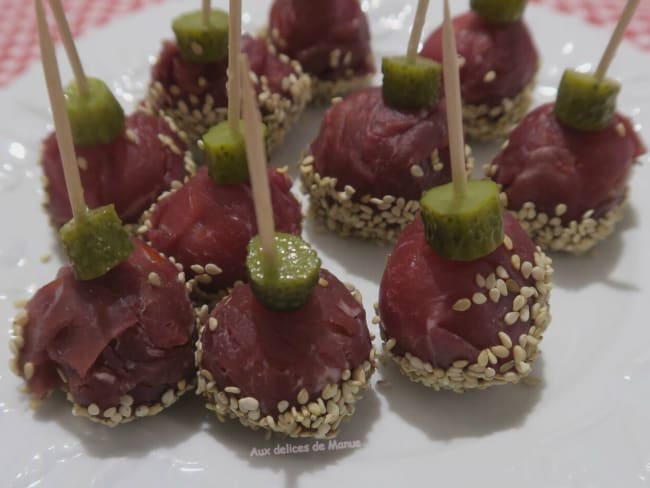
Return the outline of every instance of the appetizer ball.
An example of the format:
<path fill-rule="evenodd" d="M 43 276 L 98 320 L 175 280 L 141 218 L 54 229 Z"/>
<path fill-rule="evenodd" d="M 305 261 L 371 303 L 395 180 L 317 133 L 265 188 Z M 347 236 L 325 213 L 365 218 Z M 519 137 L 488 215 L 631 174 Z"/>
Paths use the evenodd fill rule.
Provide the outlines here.
<path fill-rule="evenodd" d="M 384 241 L 394 241 L 402 228 L 413 220 L 419 209 L 418 200 L 425 189 L 451 181 L 446 114 L 444 100 L 438 102 L 436 108 L 408 111 L 393 109 L 385 103 L 380 87 L 361 90 L 334 104 L 325 113 L 319 134 L 310 147 L 301 163 L 301 175 L 304 191 L 311 196 L 311 212 L 331 230 L 345 236 L 353 236 Z"/>
<path fill-rule="evenodd" d="M 374 371 L 374 354 L 360 297 L 356 290 L 349 289 L 327 270 L 321 270 L 319 282 L 306 304 L 294 311 L 273 311 L 257 299 L 249 284 L 236 284 L 228 296 L 218 303 L 209 316 L 205 306 L 201 320 L 201 327 L 196 356 L 199 378 L 197 393 L 201 393 L 207 398 L 208 406 L 220 420 L 230 417 L 253 429 L 261 428 L 293 437 L 334 437 L 338 432 L 341 422 L 354 413 L 356 403 L 369 384 L 370 377 Z"/>
<path fill-rule="evenodd" d="M 159 111 L 171 117 L 193 142 L 200 138 L 208 129 L 227 118 L 227 58 L 212 62 L 192 62 L 184 59 L 176 41 L 164 41 L 161 53 L 152 70 L 152 79 L 146 101 L 155 111 Z M 283 140 L 286 130 L 300 115 L 311 95 L 311 86 L 309 77 L 303 73 L 300 63 L 291 60 L 284 54 L 279 55 L 263 40 L 244 35 L 241 41 L 241 50 L 248 55 L 263 120 L 267 128 L 267 141 L 270 146 L 275 146 Z"/>
<path fill-rule="evenodd" d="M 163 196 L 144 216 L 144 222 L 139 231 L 153 247 L 183 266 L 188 278 L 192 278 L 195 291 L 213 294 L 246 279 L 246 247 L 252 237 L 257 234 L 257 227 L 251 186 L 249 182 L 236 184 L 218 184 L 209 175 L 206 167 L 201 167 L 194 178 Z M 299 235 L 301 231 L 302 216 L 299 203 L 290 190 L 292 182 L 286 172 L 278 169 L 268 169 L 275 224 L 279 231 Z"/>
<path fill-rule="evenodd" d="M 521 19 L 505 23 L 497 23 L 486 20 L 473 10 L 452 19 L 456 37 L 458 54 L 461 58 L 460 76 L 464 127 L 468 136 L 480 140 L 492 140 L 505 137 L 509 131 L 526 113 L 532 101 L 532 95 L 539 63 L 537 51 L 526 24 Z M 421 55 L 442 63 L 442 26 L 426 38 Z"/>
<path fill-rule="evenodd" d="M 315 1 L 311 0 L 275 0 L 271 8 L 268 31 L 269 41 L 277 50 L 300 62 L 304 70 L 313 78 L 313 98 L 319 102 L 328 102 L 332 97 L 346 94 L 366 85 L 375 71 L 370 42 L 370 32 L 366 15 L 362 10 L 358 0 Z"/>
<path fill-rule="evenodd" d="M 174 265 L 137 239 L 132 239 L 134 250 L 127 259 L 102 277 L 87 281 L 78 281 L 69 265 L 62 267 L 55 280 L 38 290 L 15 320 L 12 348 L 15 353 L 11 368 L 26 381 L 26 388 L 36 403 L 58 389 L 63 390 L 74 405 L 73 414 L 110 426 L 128 422 L 140 417 L 156 414 L 172 404 L 193 385 L 194 367 L 193 355 L 194 331 L 194 315 L 185 286 Z"/>
<path fill-rule="evenodd" d="M 139 110 L 125 118 L 126 129 L 109 143 L 75 146 L 86 203 L 91 209 L 113 203 L 120 218 L 126 223 L 136 223 L 143 212 L 175 181 L 180 182 L 195 171 L 195 165 L 186 147 L 186 140 L 171 121 L 143 110 Z M 44 140 L 41 165 L 44 173 L 47 198 L 45 204 L 54 226 L 59 227 L 72 218 L 58 144 L 54 132 Z"/>
<path fill-rule="evenodd" d="M 472 388 L 483 389 L 493 385 L 518 382 L 530 373 L 532 362 L 538 354 L 538 345 L 550 320 L 549 309 L 550 278 L 552 273 L 551 262 L 533 243 L 512 215 L 505 213 L 504 218 L 504 240 L 502 245 L 486 256 L 470 261 L 458 261 L 441 258 L 427 242 L 422 221 L 419 217 L 403 231 L 388 261 L 381 281 L 378 308 L 381 332 L 385 351 L 394 359 L 401 371 L 413 381 L 435 389 L 448 389 L 459 393 Z"/>
<path fill-rule="evenodd" d="M 586 252 L 612 232 L 616 223 L 623 217 L 630 174 L 636 159 L 646 151 L 628 118 L 616 113 L 605 129 L 585 131 L 572 128 L 560 122 L 554 114 L 552 104 L 546 104 L 532 111 L 511 134 L 508 140 L 487 170 L 489 176 L 501 185 L 507 199 L 507 207 L 514 212 L 524 228 L 543 249 L 572 252 L 577 254 Z"/>

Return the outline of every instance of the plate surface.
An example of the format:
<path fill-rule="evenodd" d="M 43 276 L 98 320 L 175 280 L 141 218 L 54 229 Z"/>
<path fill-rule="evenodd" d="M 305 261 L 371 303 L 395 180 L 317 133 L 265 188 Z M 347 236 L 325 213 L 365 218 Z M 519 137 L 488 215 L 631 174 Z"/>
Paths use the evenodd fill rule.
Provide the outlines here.
<path fill-rule="evenodd" d="M 586 258 L 554 256 L 555 284 L 552 300 L 553 318 L 533 373 L 542 381 L 538 387 L 510 386 L 462 395 L 434 392 L 404 381 L 392 365 L 380 369 L 352 421 L 344 427 L 336 445 L 321 442 L 322 451 L 284 456 L 279 451 L 288 444 L 316 449 L 313 441 L 269 440 L 232 422 L 220 425 L 196 398 L 186 398 L 164 414 L 111 430 L 71 416 L 69 404 L 59 395 L 34 413 L 19 390 L 20 381 L 7 370 L 9 352 L 0 343 L 0 486 L 176 487 L 188 482 L 196 486 L 250 486 L 255 482 L 271 486 L 346 486 L 359 483 L 390 487 L 407 480 L 458 485 L 549 487 L 644 486 L 650 483 L 650 329 L 644 317 L 649 291 L 650 176 L 647 165 L 637 168 L 631 187 L 631 206 L 616 233 Z M 42 199 L 38 161 L 40 141 L 52 127 L 40 66 L 36 65 L 0 95 L 4 116 L 0 121 L 0 221 L 5 226 L 0 243 L 0 342 L 7 342 L 16 299 L 26 299 L 39 287 L 52 279 L 62 259 L 40 203 Z M 186 2 L 169 2 L 119 20 L 80 39 L 79 48 L 87 72 L 107 80 L 129 111 L 142 96 L 160 39 L 170 36 L 169 20 L 187 6 Z M 535 96 L 538 103 L 552 100 L 563 68 L 597 62 L 609 32 L 532 4 L 526 16 L 544 59 Z M 344 280 L 356 283 L 362 292 L 369 319 L 388 248 L 318 233 L 309 221 L 304 234 L 319 250 L 327 267 Z M 649 56 L 625 43 L 610 71 L 625 85 L 618 104 L 621 111 L 634 117 L 637 130 L 650 126 Z M 400 52 L 406 43 L 415 1 L 364 0 L 371 22 L 376 56 Z M 276 164 L 289 164 L 294 177 L 299 153 L 316 134 L 322 112 L 312 109 L 290 134 L 288 143 L 271 157 Z M 264 23 L 270 1 L 259 1 L 244 15 L 244 28 L 252 32 Z M 476 148 L 478 168 L 495 153 L 495 146 Z M 431 11 L 424 32 L 429 32 L 440 22 L 441 14 Z M 271 456 L 251 456 L 253 448 L 270 448 Z M 59 50 L 64 80 L 72 76 Z M 40 260 L 45 254 L 53 257 L 47 264 Z"/>

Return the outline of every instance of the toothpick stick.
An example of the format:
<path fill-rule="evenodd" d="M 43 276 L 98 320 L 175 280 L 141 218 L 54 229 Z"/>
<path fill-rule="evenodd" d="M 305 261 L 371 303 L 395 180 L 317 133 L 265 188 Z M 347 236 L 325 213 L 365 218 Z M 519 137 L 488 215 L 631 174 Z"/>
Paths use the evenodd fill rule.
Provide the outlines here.
<path fill-rule="evenodd" d="M 619 20 L 600 61 L 595 74 L 596 79 L 599 81 L 603 80 L 619 46 L 624 36 L 627 26 L 628 26 L 633 15 L 641 0 L 628 0 Z"/>
<path fill-rule="evenodd" d="M 406 57 L 409 63 L 414 63 L 416 58 L 419 44 L 421 37 L 429 2 L 429 0 L 419 0 L 410 35 Z"/>
<path fill-rule="evenodd" d="M 70 124 L 67 111 L 59 72 L 52 40 L 47 24 L 42 0 L 36 0 L 35 4 L 43 69 L 53 114 L 56 136 L 61 156 L 65 181 L 74 218 L 86 211 L 86 206 L 75 152 Z"/>
<path fill-rule="evenodd" d="M 262 122 L 254 90 L 249 77 L 250 68 L 247 56 L 243 53 L 239 59 L 240 75 L 242 82 L 244 133 L 249 171 L 253 193 L 258 231 L 262 247 L 262 253 L 265 263 L 270 264 L 275 263 L 277 256 L 277 250 L 274 237 L 275 228 L 267 169 L 267 164 L 262 129 Z"/>
<path fill-rule="evenodd" d="M 238 61 L 240 53 L 241 29 L 241 21 L 242 9 L 241 0 L 229 0 L 229 42 L 228 65 L 228 119 L 231 130 L 239 132 L 239 128 L 241 100 L 240 89 L 241 84 L 240 77 L 240 70 Z"/>
<path fill-rule="evenodd" d="M 77 50 L 73 38 L 61 1 L 62 0 L 48 0 L 54 15 L 61 38 L 74 74 L 76 83 L 82 96 L 87 96 L 89 92 L 87 79 Z"/>
<path fill-rule="evenodd" d="M 443 42 L 443 73 L 446 102 L 452 177 L 454 191 L 457 196 L 464 196 L 467 192 L 467 177 L 465 165 L 465 145 L 464 141 L 459 69 L 455 37 L 454 31 L 450 16 L 448 0 L 444 0 Z"/>
<path fill-rule="evenodd" d="M 203 21 L 206 26 L 209 24 L 211 9 L 211 4 L 210 0 L 202 0 L 202 5 Z"/>

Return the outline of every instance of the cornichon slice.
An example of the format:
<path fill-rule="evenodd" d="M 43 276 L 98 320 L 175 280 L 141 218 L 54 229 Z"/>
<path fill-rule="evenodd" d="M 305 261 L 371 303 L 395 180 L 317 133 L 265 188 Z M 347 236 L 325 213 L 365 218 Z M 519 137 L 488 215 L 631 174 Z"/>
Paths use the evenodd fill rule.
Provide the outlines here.
<path fill-rule="evenodd" d="M 210 175 L 217 183 L 226 184 L 235 184 L 248 181 L 249 177 L 245 141 L 243 135 L 243 125 L 240 121 L 240 131 L 233 131 L 228 121 L 224 121 L 214 126 L 202 137 L 204 157 Z"/>
<path fill-rule="evenodd" d="M 471 0 L 470 5 L 471 9 L 487 21 L 497 23 L 507 23 L 519 20 L 523 14 L 526 6 L 527 0 Z"/>
<path fill-rule="evenodd" d="M 186 61 L 201 63 L 218 61 L 225 58 L 228 53 L 228 37 L 229 21 L 227 12 L 217 9 L 212 9 L 208 24 L 205 23 L 202 11 L 194 11 L 179 16 L 174 19 L 172 26 L 182 56 Z"/>
<path fill-rule="evenodd" d="M 616 108 L 616 99 L 621 87 L 619 83 L 613 80 L 605 79 L 598 81 L 594 75 L 589 73 L 582 73 L 567 69 L 564 73 L 559 86 L 554 111 L 557 118 L 563 123 L 574 128 L 587 131 L 604 129 L 609 125 Z"/>
<path fill-rule="evenodd" d="M 460 197 L 456 196 L 452 183 L 432 188 L 425 193 L 420 201 L 422 219 L 424 224 L 426 240 L 440 256 L 451 260 L 466 261 L 477 259 L 494 251 L 503 241 L 503 225 L 502 208 L 499 197 L 499 186 L 491 180 L 469 180 L 466 196 Z"/>
<path fill-rule="evenodd" d="M 113 94 L 104 82 L 95 78 L 88 78 L 88 95 L 83 95 L 80 91 L 78 85 L 74 82 L 70 83 L 65 90 L 66 106 L 70 121 L 74 143 L 79 146 L 83 146 L 110 143 L 119 134 L 123 131 L 125 118 L 123 109 Z"/>
<path fill-rule="evenodd" d="M 309 300 L 310 296 L 319 279 L 321 260 L 311 246 L 298 236 L 282 233 L 276 233 L 275 238 L 278 254 L 278 258 L 275 263 L 268 263 L 264 260 L 259 236 L 254 237 L 248 245 L 247 266 L 248 274 L 252 289 L 256 297 L 269 308 L 280 311 L 287 311 L 299 308 Z"/>
<path fill-rule="evenodd" d="M 408 62 L 405 56 L 395 56 L 393 57 L 384 57 L 382 61 L 382 71 L 383 75 L 382 94 L 386 103 L 398 109 L 413 110 L 436 106 L 438 102 L 439 90 L 442 70 L 439 63 L 421 56 L 417 56 L 414 63 Z"/>
<path fill-rule="evenodd" d="M 78 280 L 90 280 L 103 275 L 128 257 L 133 249 L 133 245 L 112 204 L 90 210 L 66 223 L 58 232 Z"/>

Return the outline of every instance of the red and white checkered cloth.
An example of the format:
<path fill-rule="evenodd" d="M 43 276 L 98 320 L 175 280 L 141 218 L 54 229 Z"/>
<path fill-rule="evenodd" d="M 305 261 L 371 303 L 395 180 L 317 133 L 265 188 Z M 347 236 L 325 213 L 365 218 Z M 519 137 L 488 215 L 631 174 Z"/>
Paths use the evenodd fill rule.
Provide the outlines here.
<path fill-rule="evenodd" d="M 33 60 L 37 58 L 39 52 L 35 20 L 33 12 L 33 2 L 29 0 L 0 0 L 0 87 L 3 87 L 24 71 Z M 122 15 L 142 9 L 149 5 L 165 2 L 164 0 L 62 0 L 73 32 L 77 36 L 93 28 L 104 24 Z M 617 19 L 626 0 L 530 0 L 534 3 L 550 5 L 561 13 L 578 15 L 588 22 L 599 25 L 613 24 Z M 628 39 L 642 49 L 650 51 L 650 2 L 642 2 L 627 32 Z"/>

